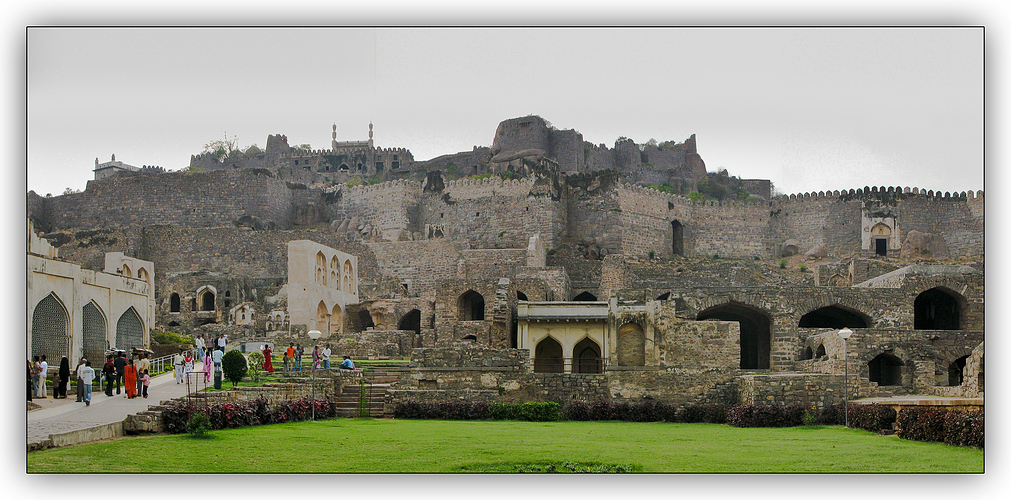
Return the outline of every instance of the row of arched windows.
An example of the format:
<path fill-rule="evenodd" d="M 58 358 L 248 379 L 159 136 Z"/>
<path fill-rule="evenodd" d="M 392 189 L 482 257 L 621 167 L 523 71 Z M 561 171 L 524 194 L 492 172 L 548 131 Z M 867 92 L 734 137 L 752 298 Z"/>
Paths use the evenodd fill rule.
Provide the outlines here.
<path fill-rule="evenodd" d="M 350 293 L 355 293 L 356 288 L 355 275 L 354 269 L 350 259 L 344 261 L 342 266 L 341 260 L 335 255 L 328 261 L 322 252 L 316 253 L 315 279 L 315 283 L 324 286 L 336 289 Z"/>
<path fill-rule="evenodd" d="M 62 300 L 54 293 L 50 293 L 35 306 L 32 317 L 31 342 L 31 352 L 35 355 L 45 354 L 48 359 L 58 360 L 62 356 L 72 357 L 71 346 L 70 316 Z M 106 349 L 110 347 L 106 315 L 94 301 L 90 301 L 82 307 L 80 318 L 82 322 L 82 351 L 84 356 L 90 360 L 103 360 Z M 116 323 L 115 348 L 128 349 L 134 347 L 145 347 L 144 340 L 145 327 L 139 313 L 131 306 L 119 316 Z"/>

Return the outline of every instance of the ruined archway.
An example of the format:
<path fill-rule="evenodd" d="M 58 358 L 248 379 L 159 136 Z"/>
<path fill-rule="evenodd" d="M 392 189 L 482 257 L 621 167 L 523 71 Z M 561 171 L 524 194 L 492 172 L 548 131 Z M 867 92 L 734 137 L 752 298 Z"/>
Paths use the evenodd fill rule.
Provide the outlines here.
<path fill-rule="evenodd" d="M 32 322 L 31 355 L 46 355 L 48 360 L 57 363 L 61 356 L 70 356 L 70 347 L 71 343 L 69 327 L 70 323 L 67 311 L 63 304 L 54 293 L 50 293 L 37 304 L 32 314 Z"/>
<path fill-rule="evenodd" d="M 957 386 L 962 385 L 964 378 L 964 373 L 966 362 L 970 355 L 966 355 L 959 358 L 952 362 L 947 368 L 948 374 L 948 386 Z"/>
<path fill-rule="evenodd" d="M 330 325 L 330 334 L 335 335 L 343 333 L 344 325 L 344 319 L 343 312 L 339 304 L 335 304 L 331 312 Z"/>
<path fill-rule="evenodd" d="M 957 293 L 942 287 L 935 287 L 920 293 L 914 301 L 914 329 L 937 330 L 961 330 L 962 312 L 961 303 L 965 300 Z"/>
<path fill-rule="evenodd" d="M 368 310 L 363 309 L 358 312 L 358 319 L 361 326 L 361 331 L 365 331 L 369 328 L 374 328 L 375 326 L 373 319 L 371 315 Z"/>
<path fill-rule="evenodd" d="M 325 305 L 321 300 L 318 304 L 316 312 L 316 324 L 314 329 L 323 332 L 330 332 L 330 316 L 328 308 Z"/>
<path fill-rule="evenodd" d="M 573 373 L 583 373 L 598 374 L 603 372 L 603 365 L 600 353 L 600 347 L 593 339 L 586 337 L 574 346 L 573 351 Z"/>
<path fill-rule="evenodd" d="M 826 350 L 824 344 L 819 344 L 819 345 L 815 353 L 815 358 L 820 359 L 825 356 L 827 355 Z"/>
<path fill-rule="evenodd" d="M 461 295 L 458 300 L 458 312 L 460 321 L 480 321 L 484 320 L 485 314 L 485 301 L 482 295 L 473 290 L 469 290 Z"/>
<path fill-rule="evenodd" d="M 553 338 L 549 336 L 540 341 L 535 348 L 534 369 L 534 373 L 562 373 L 564 369 L 564 362 L 561 345 Z"/>
<path fill-rule="evenodd" d="M 700 312 L 695 319 L 700 320 L 737 321 L 740 326 L 740 369 L 770 369 L 771 351 L 771 321 L 768 315 L 759 309 L 741 303 L 731 302 L 726 304 L 715 306 Z"/>
<path fill-rule="evenodd" d="M 684 227 L 677 219 L 671 222 L 672 228 L 672 255 L 684 255 L 684 244 L 683 240 L 684 236 Z"/>
<path fill-rule="evenodd" d="M 575 296 L 572 300 L 575 301 L 596 301 L 599 299 L 595 295 L 588 291 L 585 291 Z"/>
<path fill-rule="evenodd" d="M 832 305 L 811 311 L 801 317 L 798 326 L 802 328 L 827 328 L 840 329 L 845 327 L 852 328 L 869 328 L 870 322 L 867 316 L 855 310 L 838 305 Z"/>
<path fill-rule="evenodd" d="M 809 360 L 813 359 L 813 352 L 810 346 L 809 346 L 804 349 L 804 350 L 801 356 L 801 360 Z"/>
<path fill-rule="evenodd" d="M 420 334 L 421 324 L 421 312 L 417 309 L 413 309 L 402 317 L 398 325 L 398 330 L 412 331 L 416 334 Z"/>
<path fill-rule="evenodd" d="M 627 323 L 618 328 L 616 356 L 618 365 L 623 366 L 645 366 L 645 335 L 641 326 L 635 323 Z"/>
<path fill-rule="evenodd" d="M 880 386 L 894 386 L 902 384 L 902 368 L 904 364 L 900 358 L 888 353 L 881 353 L 868 362 L 869 374 L 869 381 L 877 383 Z"/>
<path fill-rule="evenodd" d="M 520 300 L 524 301 L 528 301 L 528 298 L 526 294 L 525 293 L 521 291 L 517 291 L 517 299 Z"/>

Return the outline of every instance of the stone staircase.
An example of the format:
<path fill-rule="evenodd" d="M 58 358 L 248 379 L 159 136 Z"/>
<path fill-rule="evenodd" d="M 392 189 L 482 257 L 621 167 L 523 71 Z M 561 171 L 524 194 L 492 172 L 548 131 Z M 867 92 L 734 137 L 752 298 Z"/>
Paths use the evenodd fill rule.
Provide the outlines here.
<path fill-rule="evenodd" d="M 392 364 L 368 365 L 363 373 L 362 383 L 355 383 L 344 386 L 341 394 L 336 397 L 337 415 L 346 418 L 361 417 L 382 418 L 384 414 L 384 403 L 387 390 L 399 381 L 402 364 Z"/>

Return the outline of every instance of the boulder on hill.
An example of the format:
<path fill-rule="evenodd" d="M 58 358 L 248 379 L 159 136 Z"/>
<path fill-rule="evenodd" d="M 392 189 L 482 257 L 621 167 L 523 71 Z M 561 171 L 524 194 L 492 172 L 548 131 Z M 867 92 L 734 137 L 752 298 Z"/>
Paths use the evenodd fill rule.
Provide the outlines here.
<path fill-rule="evenodd" d="M 940 234 L 928 233 L 913 230 L 908 232 L 900 250 L 900 257 L 903 259 L 923 259 L 927 260 L 940 259 L 944 259 L 949 257 L 949 251 L 945 240 Z"/>

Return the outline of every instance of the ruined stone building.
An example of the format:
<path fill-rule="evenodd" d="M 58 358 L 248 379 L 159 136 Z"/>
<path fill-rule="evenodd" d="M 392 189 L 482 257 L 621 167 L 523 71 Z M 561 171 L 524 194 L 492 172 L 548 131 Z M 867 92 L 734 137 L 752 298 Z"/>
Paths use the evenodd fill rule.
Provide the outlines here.
<path fill-rule="evenodd" d="M 106 253 L 117 252 L 158 265 L 160 278 L 154 282 L 154 327 L 184 332 L 224 329 L 235 339 L 304 339 L 307 329 L 327 332 L 337 354 L 412 360 L 391 398 L 517 400 L 599 399 L 824 404 L 838 402 L 846 389 L 854 397 L 918 394 L 981 396 L 983 391 L 984 193 L 951 193 L 908 187 L 879 187 L 772 197 L 767 180 L 746 181 L 747 199 L 729 201 L 699 200 L 647 187 L 658 183 L 691 189 L 706 172 L 693 135 L 686 142 L 639 145 L 622 138 L 611 148 L 587 144 L 575 130 L 556 130 L 537 116 L 502 121 L 490 146 L 416 163 L 407 150 L 374 148 L 371 141 L 332 143 L 332 149 L 304 154 L 289 147 L 285 136 L 269 136 L 266 150 L 243 163 L 153 176 L 127 172 L 90 182 L 84 192 L 46 198 L 28 193 L 28 217 L 64 258 L 90 270 L 103 267 Z M 350 186 L 345 182 L 358 172 L 387 181 Z M 845 354 L 837 330 L 853 329 Z M 207 159 L 195 156 L 190 164 L 212 166 Z"/>

